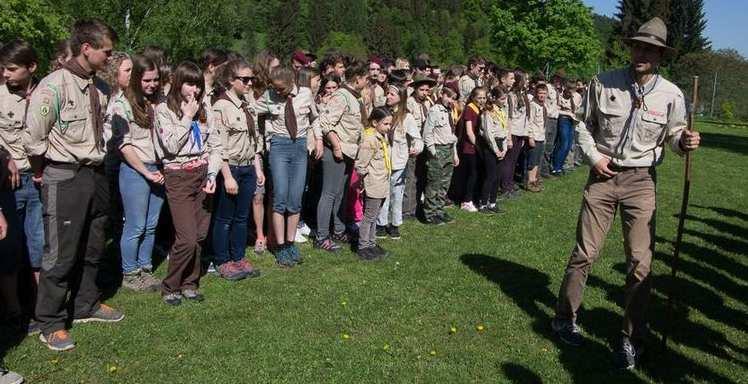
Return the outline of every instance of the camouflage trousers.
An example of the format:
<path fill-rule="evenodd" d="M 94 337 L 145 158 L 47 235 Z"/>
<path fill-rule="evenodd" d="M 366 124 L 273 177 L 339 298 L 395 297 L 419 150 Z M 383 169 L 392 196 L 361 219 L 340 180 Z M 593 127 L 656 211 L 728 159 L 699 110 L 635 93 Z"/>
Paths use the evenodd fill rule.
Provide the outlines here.
<path fill-rule="evenodd" d="M 452 145 L 435 145 L 435 155 L 427 154 L 426 171 L 426 180 L 424 210 L 424 216 L 428 220 L 442 214 L 446 205 L 447 193 L 450 183 L 454 166 L 453 159 L 454 154 Z"/>

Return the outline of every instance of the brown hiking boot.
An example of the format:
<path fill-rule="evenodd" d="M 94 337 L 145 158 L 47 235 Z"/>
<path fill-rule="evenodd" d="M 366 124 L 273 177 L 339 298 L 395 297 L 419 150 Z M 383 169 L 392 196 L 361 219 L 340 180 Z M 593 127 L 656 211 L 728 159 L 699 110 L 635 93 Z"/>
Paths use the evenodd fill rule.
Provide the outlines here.
<path fill-rule="evenodd" d="M 529 182 L 527 185 L 527 189 L 528 191 L 537 193 L 542 191 L 542 187 L 536 182 Z"/>

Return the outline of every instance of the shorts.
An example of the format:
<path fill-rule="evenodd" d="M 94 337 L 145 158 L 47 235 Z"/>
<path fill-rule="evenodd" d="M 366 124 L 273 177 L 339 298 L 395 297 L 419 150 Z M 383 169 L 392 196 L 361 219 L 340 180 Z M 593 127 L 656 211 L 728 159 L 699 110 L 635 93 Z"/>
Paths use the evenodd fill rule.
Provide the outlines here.
<path fill-rule="evenodd" d="M 539 166 L 543 158 L 544 152 L 544 141 L 539 141 L 535 140 L 535 147 L 531 148 L 528 147 L 528 151 L 527 155 L 528 161 L 528 169 L 531 169 L 535 167 Z"/>

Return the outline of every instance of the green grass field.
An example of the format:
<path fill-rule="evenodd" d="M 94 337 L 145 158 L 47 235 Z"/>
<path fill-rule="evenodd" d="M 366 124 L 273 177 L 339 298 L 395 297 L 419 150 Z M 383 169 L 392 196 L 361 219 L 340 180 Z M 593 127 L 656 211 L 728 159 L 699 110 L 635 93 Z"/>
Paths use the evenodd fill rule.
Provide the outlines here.
<path fill-rule="evenodd" d="M 574 240 L 576 218 L 587 171 L 583 168 L 563 179 L 546 182 L 546 191 L 505 204 L 509 213 L 499 217 L 455 212 L 456 223 L 435 228 L 407 221 L 402 240 L 380 242 L 395 255 L 380 263 L 361 263 L 348 250 L 334 257 L 303 246 L 307 262 L 291 271 L 277 268 L 269 255 L 256 260 L 264 275 L 260 278 L 231 284 L 210 275 L 202 281 L 206 302 L 173 308 L 162 304 L 158 295 L 120 292 L 108 302 L 126 312 L 126 319 L 117 325 L 88 324 L 74 327 L 71 332 L 79 345 L 70 353 L 53 353 L 33 336 L 6 351 L 6 366 L 25 375 L 29 383 L 387 383 L 527 383 L 748 382 L 748 159 L 748 129 L 702 124 L 703 148 L 695 154 L 692 191 L 679 275 L 674 282 L 667 279 L 681 198 L 683 160 L 670 154 L 658 171 L 657 261 L 653 265 L 655 287 L 650 311 L 651 327 L 658 336 L 665 326 L 672 329 L 668 351 L 653 349 L 636 372 L 613 372 L 609 345 L 618 339 L 625 267 L 620 223 L 616 222 L 599 262 L 593 267 L 579 321 L 589 342 L 581 348 L 567 347 L 554 340 L 549 324 L 563 270 Z M 665 294 L 669 283 L 675 284 L 679 299 L 675 321 L 665 322 Z"/>

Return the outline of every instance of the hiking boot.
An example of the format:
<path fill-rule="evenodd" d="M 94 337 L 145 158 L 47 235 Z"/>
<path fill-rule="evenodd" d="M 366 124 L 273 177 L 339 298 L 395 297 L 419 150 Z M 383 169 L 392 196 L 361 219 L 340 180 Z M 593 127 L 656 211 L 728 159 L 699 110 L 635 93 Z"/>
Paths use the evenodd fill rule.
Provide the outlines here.
<path fill-rule="evenodd" d="M 543 191 L 537 182 L 529 182 L 527 186 L 527 190 L 530 192 L 537 193 Z"/>
<path fill-rule="evenodd" d="M 425 224 L 430 225 L 441 225 L 446 224 L 440 216 L 432 216 L 434 217 L 426 218 L 424 221 Z"/>
<path fill-rule="evenodd" d="M 50 350 L 57 351 L 66 351 L 75 348 L 75 344 L 67 330 L 59 330 L 48 334 L 40 333 L 39 337 L 40 341 L 44 343 Z"/>
<path fill-rule="evenodd" d="M 386 226 L 382 226 L 378 225 L 376 227 L 376 238 L 379 239 L 384 239 L 388 237 L 388 231 Z"/>
<path fill-rule="evenodd" d="M 0 368 L 0 384 L 20 384 L 24 382 L 24 377 L 19 374 L 15 372 L 8 370 L 4 368 Z"/>
<path fill-rule="evenodd" d="M 127 289 L 138 292 L 146 291 L 146 286 L 145 286 L 140 274 L 140 269 L 133 272 L 123 274 L 122 287 Z"/>
<path fill-rule="evenodd" d="M 339 251 L 342 248 L 332 240 L 330 238 L 326 238 L 326 239 L 316 241 L 314 245 L 315 247 L 316 248 L 330 252 L 334 253 Z"/>
<path fill-rule="evenodd" d="M 261 273 L 260 270 L 255 268 L 246 258 L 242 258 L 242 259 L 236 262 L 235 263 L 235 264 L 238 268 L 246 273 L 248 278 L 252 278 L 260 276 Z"/>
<path fill-rule="evenodd" d="M 292 261 L 297 264 L 302 264 L 303 262 L 303 258 L 298 247 L 297 247 L 295 243 L 291 243 L 293 244 L 287 244 L 288 251 L 288 255 L 291 260 Z"/>
<path fill-rule="evenodd" d="M 219 276 L 224 279 L 231 281 L 237 281 L 243 279 L 247 277 L 248 273 L 239 267 L 236 262 L 229 261 L 222 264 L 218 267 Z"/>
<path fill-rule="evenodd" d="M 105 322 L 112 323 L 121 321 L 125 316 L 123 313 L 107 305 L 103 304 L 99 304 L 98 308 L 89 317 L 85 318 L 74 319 L 73 323 L 76 324 L 82 323 L 97 322 Z"/>
<path fill-rule="evenodd" d="M 579 327 L 573 322 L 554 318 L 551 323 L 552 328 L 554 333 L 556 333 L 561 341 L 572 346 L 579 346 L 583 344 L 584 340 L 583 336 L 581 334 Z"/>
<path fill-rule="evenodd" d="M 439 218 L 443 223 L 447 224 L 451 223 L 455 221 L 455 219 L 445 212 L 441 214 L 440 214 Z"/>
<path fill-rule="evenodd" d="M 167 304 L 173 306 L 177 306 L 181 304 L 183 296 L 179 293 L 169 293 L 171 294 L 167 294 L 162 297 L 162 301 Z"/>
<path fill-rule="evenodd" d="M 639 357 L 636 349 L 633 344 L 629 338 L 624 336 L 622 340 L 621 344 L 619 348 L 615 353 L 615 364 L 617 369 L 626 370 L 632 370 L 635 368 L 637 359 Z"/>
<path fill-rule="evenodd" d="M 153 275 L 151 271 L 147 269 L 143 269 L 140 275 L 142 283 L 146 290 L 150 292 L 155 292 L 159 290 L 162 283 L 160 279 L 158 279 Z"/>
<path fill-rule="evenodd" d="M 181 292 L 183 297 L 188 300 L 194 301 L 196 302 L 200 302 L 204 301 L 204 296 L 196 289 L 183 289 Z"/>
<path fill-rule="evenodd" d="M 396 226 L 392 225 L 388 227 L 387 233 L 390 239 L 397 240 L 401 239 L 400 231 L 398 226 Z"/>

